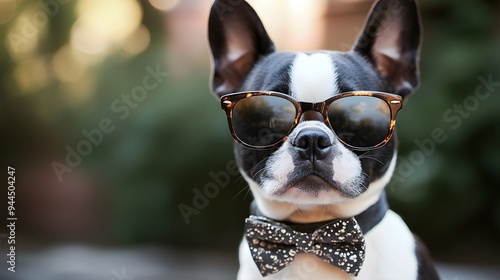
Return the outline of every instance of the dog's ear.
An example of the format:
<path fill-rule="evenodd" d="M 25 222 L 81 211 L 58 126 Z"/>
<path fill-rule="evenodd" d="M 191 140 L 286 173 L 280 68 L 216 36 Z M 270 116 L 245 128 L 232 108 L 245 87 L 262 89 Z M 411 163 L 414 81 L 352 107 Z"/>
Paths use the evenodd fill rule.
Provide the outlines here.
<path fill-rule="evenodd" d="M 383 78 L 385 78 L 393 88 L 395 93 L 404 97 L 413 92 L 419 86 L 419 59 L 421 32 L 419 11 L 418 6 L 415 0 L 378 0 L 374 5 L 365 25 L 364 29 L 354 47 L 354 50 L 365 57 L 372 62 Z"/>
<path fill-rule="evenodd" d="M 255 64 L 262 56 L 269 54 L 275 51 L 274 46 L 257 14 L 249 4 L 242 0 L 237 1 L 231 0 L 216 0 L 212 7 L 209 19 L 209 39 L 213 60 L 213 68 L 211 86 L 213 93 L 219 96 L 236 91 L 240 86 Z"/>

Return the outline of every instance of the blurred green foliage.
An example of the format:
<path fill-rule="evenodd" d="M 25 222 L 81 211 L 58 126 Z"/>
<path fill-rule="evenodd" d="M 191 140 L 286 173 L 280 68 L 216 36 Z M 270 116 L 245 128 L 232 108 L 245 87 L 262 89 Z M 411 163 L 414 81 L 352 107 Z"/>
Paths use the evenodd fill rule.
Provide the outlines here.
<path fill-rule="evenodd" d="M 424 16 L 424 39 L 421 64 L 422 86 L 406 105 L 398 121 L 398 133 L 400 141 L 400 159 L 410 160 L 412 152 L 422 151 L 414 140 L 431 139 L 433 130 L 437 128 L 445 132 L 447 139 L 444 143 L 436 143 L 435 151 L 426 157 L 403 182 L 394 182 L 388 189 L 393 208 L 405 218 L 412 229 L 431 245 L 444 249 L 462 242 L 473 244 L 481 243 L 493 245 L 500 231 L 500 85 L 499 25 L 495 15 L 499 12 L 498 3 L 491 1 L 422 1 Z M 498 84 L 483 102 L 476 97 L 477 87 L 483 84 L 480 77 Z M 479 92 L 486 95 L 490 90 L 483 87 Z M 457 105 L 464 107 L 461 113 Z"/>
<path fill-rule="evenodd" d="M 105 201 L 107 242 L 122 244 L 160 241 L 181 246 L 220 246 L 235 250 L 251 200 L 246 184 L 240 176 L 231 176 L 231 185 L 220 189 L 219 194 L 186 223 L 179 209 L 180 204 L 193 206 L 194 193 L 215 180 L 209 174 L 224 171 L 233 159 L 232 148 L 233 142 L 228 132 L 224 116 L 217 101 L 208 91 L 209 57 L 185 78 L 176 78 L 177 65 L 169 62 L 165 55 L 170 36 L 163 31 L 162 15 L 143 2 L 143 23 L 151 32 L 151 43 L 145 51 L 133 57 L 111 55 L 92 71 L 96 78 L 95 92 L 89 100 L 75 105 L 67 101 L 63 87 L 55 81 L 30 94 L 21 94 L 9 79 L 16 64 L 10 57 L 4 44 L 0 46 L 0 73 L 1 83 L 0 120 L 2 131 L 7 131 L 8 137 L 3 136 L 4 155 L 1 160 L 3 166 L 15 162 L 19 167 L 41 165 L 51 172 L 50 165 L 53 161 L 64 161 L 66 145 L 74 146 L 83 139 L 81 130 L 97 128 L 101 118 L 111 118 L 117 130 L 104 136 L 104 140 L 74 172 L 87 174 L 88 179 Z M 475 93 L 480 77 L 500 82 L 499 26 L 496 17 L 500 6 L 494 1 L 421 1 L 425 31 L 421 65 L 422 86 L 406 105 L 398 119 L 398 136 L 400 140 L 400 159 L 410 160 L 411 153 L 420 150 L 414 141 L 430 138 L 434 129 L 441 128 L 446 132 L 447 140 L 440 144 L 436 143 L 435 151 L 418 164 L 402 182 L 392 182 L 387 190 L 392 207 L 406 220 L 412 229 L 435 248 L 445 249 L 465 240 L 494 240 L 500 231 L 500 86 L 493 93 L 455 129 L 442 115 Z M 163 65 L 164 60 L 166 64 L 163 70 L 172 74 L 121 122 L 109 108 L 112 102 L 142 82 L 147 66 Z M 69 11 L 51 18 L 48 30 L 38 50 L 39 54 L 50 56 L 68 40 L 71 25 L 75 19 Z M 4 39 L 9 24 L 0 27 Z M 37 188 L 37 182 L 28 182 L 26 188 Z"/>

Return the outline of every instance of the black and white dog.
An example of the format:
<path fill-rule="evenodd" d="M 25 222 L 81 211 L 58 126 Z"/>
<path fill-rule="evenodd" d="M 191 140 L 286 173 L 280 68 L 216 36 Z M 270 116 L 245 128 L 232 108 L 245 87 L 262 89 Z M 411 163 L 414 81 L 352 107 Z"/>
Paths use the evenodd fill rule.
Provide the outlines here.
<path fill-rule="evenodd" d="M 415 0 L 379 0 L 374 4 L 363 31 L 351 51 L 278 52 L 255 11 L 243 0 L 215 0 L 209 19 L 209 38 L 213 59 L 212 92 L 221 99 L 221 104 L 227 115 L 231 131 L 236 141 L 235 154 L 238 165 L 254 196 L 252 215 L 247 221 L 246 236 L 240 247 L 240 268 L 238 279 L 389 279 L 440 279 L 425 248 L 413 235 L 399 216 L 387 208 L 384 188 L 390 180 L 396 165 L 397 139 L 392 137 L 396 115 L 403 103 L 419 84 L 420 15 Z"/>

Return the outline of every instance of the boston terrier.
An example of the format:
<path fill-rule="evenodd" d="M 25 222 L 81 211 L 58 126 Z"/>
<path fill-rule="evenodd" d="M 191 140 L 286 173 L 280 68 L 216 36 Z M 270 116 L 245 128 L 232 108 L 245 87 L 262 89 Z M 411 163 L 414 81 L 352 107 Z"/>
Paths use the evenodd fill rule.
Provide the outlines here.
<path fill-rule="evenodd" d="M 235 141 L 235 156 L 242 175 L 248 183 L 254 197 L 250 216 L 245 222 L 245 236 L 239 249 L 240 267 L 238 280 L 270 279 L 396 279 L 440 279 L 424 245 L 413 235 L 400 217 L 388 209 L 384 188 L 390 180 L 395 168 L 397 155 L 397 140 L 394 133 L 397 114 L 408 97 L 419 85 L 419 57 L 421 34 L 419 10 L 415 0 L 379 0 L 375 2 L 361 34 L 351 51 L 278 52 L 256 13 L 244 0 L 215 0 L 209 19 L 209 39 L 213 61 L 211 90 L 220 99 L 222 108 L 227 115 L 230 131 Z"/>

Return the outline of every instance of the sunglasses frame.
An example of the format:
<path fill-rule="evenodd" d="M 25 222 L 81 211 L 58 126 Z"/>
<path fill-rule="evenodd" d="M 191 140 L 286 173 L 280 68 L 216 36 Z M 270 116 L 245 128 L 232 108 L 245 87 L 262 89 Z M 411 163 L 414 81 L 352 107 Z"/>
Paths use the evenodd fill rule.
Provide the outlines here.
<path fill-rule="evenodd" d="M 322 114 L 325 123 L 332 131 L 340 142 L 349 148 L 354 150 L 365 151 L 377 149 L 385 145 L 392 137 L 395 128 L 397 113 L 403 108 L 403 100 L 401 96 L 384 92 L 370 91 L 352 91 L 339 94 L 322 102 L 304 102 L 298 101 L 289 95 L 283 93 L 271 91 L 247 91 L 223 95 L 221 98 L 221 108 L 225 111 L 231 133 L 235 141 L 248 148 L 263 150 L 264 149 L 278 148 L 282 143 L 286 141 L 290 133 L 298 124 L 304 112 L 311 111 L 316 111 Z M 389 108 L 391 117 L 388 134 L 384 140 L 378 144 L 370 147 L 358 147 L 350 145 L 337 136 L 329 121 L 327 108 L 336 100 L 353 96 L 362 96 L 375 97 L 385 101 Z M 293 124 L 290 128 L 285 137 L 276 143 L 264 146 L 256 146 L 243 142 L 236 134 L 234 128 L 232 119 L 233 115 L 233 109 L 238 102 L 253 96 L 273 96 L 285 99 L 292 103 L 296 110 L 296 115 Z"/>

